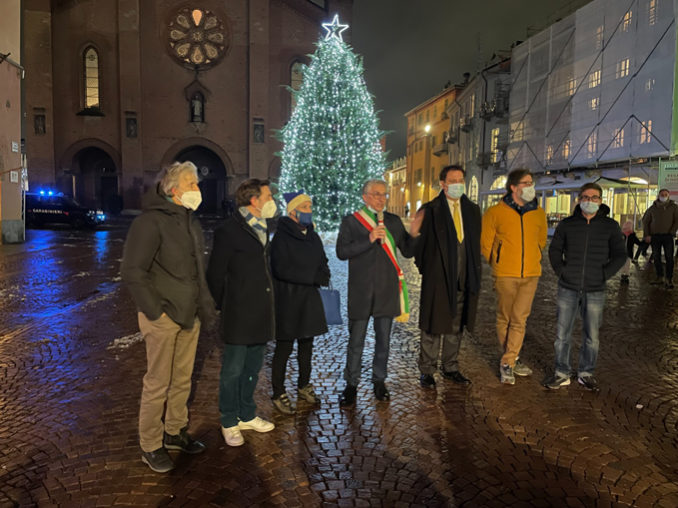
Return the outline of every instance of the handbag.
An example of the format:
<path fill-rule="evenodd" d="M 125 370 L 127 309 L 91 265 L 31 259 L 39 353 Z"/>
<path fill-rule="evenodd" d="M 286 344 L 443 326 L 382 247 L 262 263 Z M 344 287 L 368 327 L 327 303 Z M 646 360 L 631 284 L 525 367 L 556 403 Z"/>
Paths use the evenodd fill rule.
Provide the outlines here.
<path fill-rule="evenodd" d="M 323 305 L 326 319 L 327 325 L 340 325 L 344 323 L 341 316 L 341 300 L 339 291 L 334 289 L 330 284 L 329 288 L 318 288 Z"/>

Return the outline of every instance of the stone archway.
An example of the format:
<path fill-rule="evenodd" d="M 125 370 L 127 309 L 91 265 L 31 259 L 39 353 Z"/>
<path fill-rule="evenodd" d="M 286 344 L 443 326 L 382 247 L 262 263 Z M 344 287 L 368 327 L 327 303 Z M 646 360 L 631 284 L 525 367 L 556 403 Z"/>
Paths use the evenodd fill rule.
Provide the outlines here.
<path fill-rule="evenodd" d="M 74 198 L 82 204 L 93 208 L 102 209 L 109 213 L 119 213 L 122 208 L 122 202 L 119 190 L 118 170 L 111 156 L 100 148 L 94 147 L 87 147 L 76 153 L 74 157 L 71 169 L 75 177 Z"/>
<path fill-rule="evenodd" d="M 210 149 L 203 146 L 195 145 L 183 149 L 176 155 L 175 160 L 181 162 L 190 161 L 196 165 L 200 180 L 199 186 L 202 194 L 202 203 L 198 211 L 202 213 L 206 213 L 213 214 L 220 213 L 229 208 L 228 180 L 226 168 L 220 157 Z"/>
<path fill-rule="evenodd" d="M 61 173 L 57 175 L 57 186 L 60 191 L 72 196 L 83 205 L 94 208 L 101 209 L 109 213 L 119 213 L 122 209 L 123 205 L 120 186 L 120 174 L 121 162 L 119 153 L 108 144 L 97 139 L 83 139 L 72 145 L 65 151 L 60 160 Z"/>

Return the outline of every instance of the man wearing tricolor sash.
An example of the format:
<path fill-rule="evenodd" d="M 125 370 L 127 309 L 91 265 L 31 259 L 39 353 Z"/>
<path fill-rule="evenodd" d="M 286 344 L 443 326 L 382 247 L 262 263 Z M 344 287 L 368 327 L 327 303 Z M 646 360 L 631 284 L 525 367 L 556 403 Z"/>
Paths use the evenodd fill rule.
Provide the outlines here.
<path fill-rule="evenodd" d="M 409 316 L 409 304 L 406 284 L 397 258 L 396 247 L 406 257 L 413 257 L 417 241 L 408 234 L 398 216 L 384 211 L 387 198 L 385 181 L 379 180 L 369 180 L 363 187 L 363 199 L 365 206 L 342 220 L 336 246 L 337 257 L 342 260 L 349 260 L 348 301 L 349 337 L 346 367 L 344 371 L 344 378 L 347 383 L 340 400 L 341 407 L 354 405 L 361 371 L 362 354 L 369 318 L 372 317 L 375 334 L 375 349 L 372 367 L 372 379 L 375 396 L 378 400 L 389 400 L 390 394 L 385 384 L 392 320 L 406 321 Z"/>
<path fill-rule="evenodd" d="M 473 330 L 481 280 L 480 242 L 481 218 L 479 207 L 465 196 L 465 173 L 462 167 L 455 165 L 443 167 L 440 174 L 440 185 L 442 189 L 438 197 L 422 206 L 412 223 L 411 231 L 414 236 L 419 235 L 415 260 L 422 277 L 419 323 L 421 338 L 419 364 L 421 386 L 432 389 L 436 383 L 433 375 L 438 369 L 438 359 L 440 354 L 440 368 L 443 378 L 462 384 L 469 384 L 470 380 L 459 372 L 458 355 L 464 328 Z"/>

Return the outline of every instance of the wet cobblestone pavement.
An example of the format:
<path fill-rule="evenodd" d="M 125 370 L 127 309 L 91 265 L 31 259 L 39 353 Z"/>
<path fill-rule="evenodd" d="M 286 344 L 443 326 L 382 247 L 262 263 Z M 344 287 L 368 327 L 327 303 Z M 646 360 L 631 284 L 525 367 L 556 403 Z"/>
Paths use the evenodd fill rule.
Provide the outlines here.
<path fill-rule="evenodd" d="M 295 418 L 276 415 L 270 404 L 270 343 L 256 394 L 261 416 L 272 418 L 277 428 L 268 434 L 245 433 L 246 444 L 238 449 L 225 446 L 219 431 L 217 393 L 221 345 L 216 334 L 201 335 L 194 375 L 190 431 L 208 445 L 206 453 L 193 457 L 176 455 L 177 468 L 169 474 L 155 474 L 140 461 L 136 424 L 145 357 L 131 300 L 120 282 L 118 267 L 126 228 L 119 226 L 95 232 L 28 231 L 29 243 L 0 249 L 0 506 L 401 506 L 678 506 L 678 293 L 648 285 L 651 270 L 633 267 L 630 287 L 619 287 L 618 275 L 609 287 L 597 374 L 602 391 L 592 394 L 575 385 L 548 393 L 539 383 L 552 371 L 556 280 L 547 266 L 539 287 L 521 359 L 535 370 L 533 377 L 518 378 L 515 386 L 501 386 L 497 370 L 499 357 L 494 330 L 494 297 L 486 268 L 476 334 L 465 339 L 460 356 L 462 372 L 474 381 L 468 389 L 438 377 L 436 390 L 423 390 L 418 383 L 418 337 L 416 309 L 409 323 L 394 325 L 387 383 L 393 396 L 390 403 L 376 402 L 369 381 L 373 342 L 369 336 L 357 407 L 346 411 L 338 408 L 347 338 L 346 326 L 336 326 L 315 341 L 313 382 L 323 402 L 315 407 L 301 402 Z M 335 285 L 345 295 L 347 266 L 334 258 L 333 247 L 327 247 Z M 404 262 L 414 308 L 418 306 L 419 279 L 412 263 Z M 294 355 L 288 369 L 289 379 L 297 379 Z"/>

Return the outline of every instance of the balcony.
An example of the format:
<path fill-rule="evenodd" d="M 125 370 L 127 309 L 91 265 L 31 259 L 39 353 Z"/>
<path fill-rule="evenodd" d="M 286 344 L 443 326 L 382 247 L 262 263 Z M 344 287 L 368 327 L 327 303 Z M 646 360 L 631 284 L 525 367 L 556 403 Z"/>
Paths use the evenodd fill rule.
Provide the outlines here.
<path fill-rule="evenodd" d="M 461 119 L 460 120 L 460 129 L 464 132 L 468 133 L 469 132 L 473 129 L 473 117 L 467 116 Z"/>
<path fill-rule="evenodd" d="M 481 168 L 485 169 L 492 163 L 493 157 L 493 152 L 482 152 L 477 155 L 476 161 L 476 165 Z"/>
<path fill-rule="evenodd" d="M 448 146 L 446 142 L 435 145 L 432 149 L 432 151 L 434 155 L 439 157 L 444 154 L 448 154 Z"/>
<path fill-rule="evenodd" d="M 446 141 L 447 141 L 448 144 L 456 144 L 458 141 L 458 134 L 456 133 L 449 133 Z"/>

